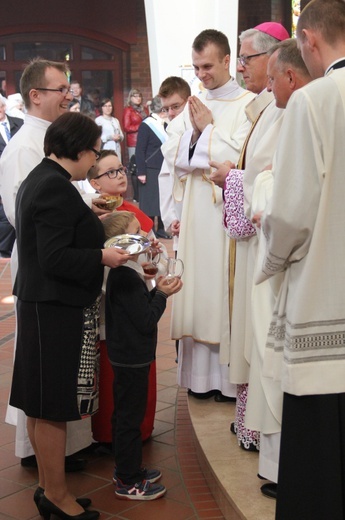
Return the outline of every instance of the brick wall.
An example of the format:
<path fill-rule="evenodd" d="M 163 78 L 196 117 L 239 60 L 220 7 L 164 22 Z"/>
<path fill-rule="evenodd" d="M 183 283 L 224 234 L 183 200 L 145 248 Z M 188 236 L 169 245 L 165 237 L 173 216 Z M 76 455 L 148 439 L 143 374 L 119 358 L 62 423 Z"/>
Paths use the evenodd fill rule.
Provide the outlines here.
<path fill-rule="evenodd" d="M 239 34 L 245 29 L 252 28 L 261 23 L 267 21 L 274 21 L 281 22 L 289 32 L 291 28 L 291 0 L 260 0 L 259 2 L 256 0 L 239 0 L 239 19 L 238 30 Z"/>
<path fill-rule="evenodd" d="M 146 24 L 144 2 L 143 0 L 136 0 L 137 6 L 136 10 L 137 32 L 137 42 L 135 45 L 131 45 L 130 55 L 124 58 L 124 103 L 126 102 L 129 90 L 132 88 L 137 88 L 142 92 L 144 103 L 148 100 L 152 100 L 151 80 L 148 44 Z"/>

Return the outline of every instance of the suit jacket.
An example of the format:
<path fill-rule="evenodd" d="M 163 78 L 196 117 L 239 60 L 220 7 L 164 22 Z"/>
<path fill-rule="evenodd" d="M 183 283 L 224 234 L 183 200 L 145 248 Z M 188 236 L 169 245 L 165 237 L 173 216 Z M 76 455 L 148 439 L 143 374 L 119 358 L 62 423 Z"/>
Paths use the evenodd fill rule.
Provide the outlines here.
<path fill-rule="evenodd" d="M 10 116 L 7 116 L 10 125 L 10 129 L 11 137 L 17 132 L 22 125 L 23 125 L 24 121 L 23 119 Z M 0 157 L 7 143 L 4 140 L 1 134 L 0 135 Z"/>
<path fill-rule="evenodd" d="M 20 299 L 26 301 L 53 301 L 68 305 L 85 307 L 91 305 L 100 293 L 103 280 L 102 249 L 104 241 L 104 231 L 101 221 L 85 203 L 76 189 L 70 182 L 70 175 L 61 166 L 45 157 L 40 164 L 35 168 L 21 184 L 16 199 L 16 224 L 19 267 L 13 293 Z"/>
<path fill-rule="evenodd" d="M 93 102 L 85 96 L 81 96 L 80 103 L 80 112 L 86 114 L 95 113 L 95 107 Z"/>

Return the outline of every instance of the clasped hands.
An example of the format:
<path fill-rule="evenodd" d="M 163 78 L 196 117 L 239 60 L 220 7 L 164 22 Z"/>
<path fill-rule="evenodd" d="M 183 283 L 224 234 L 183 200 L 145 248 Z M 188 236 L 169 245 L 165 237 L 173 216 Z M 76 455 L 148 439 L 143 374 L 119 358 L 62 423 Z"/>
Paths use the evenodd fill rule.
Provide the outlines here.
<path fill-rule="evenodd" d="M 213 117 L 212 113 L 204 104 L 200 99 L 195 96 L 189 96 L 188 101 L 189 116 L 193 131 L 192 140 L 192 144 L 194 144 L 200 136 L 208 124 L 213 124 Z"/>

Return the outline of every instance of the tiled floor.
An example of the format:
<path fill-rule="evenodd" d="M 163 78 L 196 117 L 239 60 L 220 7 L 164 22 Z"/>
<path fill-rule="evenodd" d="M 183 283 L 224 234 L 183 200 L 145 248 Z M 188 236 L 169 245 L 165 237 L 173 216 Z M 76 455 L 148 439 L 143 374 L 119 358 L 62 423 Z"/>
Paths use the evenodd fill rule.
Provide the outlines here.
<path fill-rule="evenodd" d="M 151 467 L 159 467 L 163 473 L 162 481 L 168 490 L 166 496 L 153 502 L 137 502 L 121 501 L 116 499 L 111 481 L 113 462 L 110 456 L 87 455 L 88 463 L 86 471 L 81 473 L 67 474 L 68 481 L 71 489 L 78 497 L 84 495 L 92 498 L 94 508 L 102 512 L 100 519 L 142 520 L 171 520 L 224 519 L 212 495 L 201 470 L 196 454 L 196 446 L 188 410 L 186 390 L 178 391 L 176 380 L 175 345 L 170 339 L 170 301 L 167 310 L 160 322 L 157 355 L 158 396 L 154 433 L 151 439 L 144 444 L 144 463 Z M 4 423 L 4 419 L 11 379 L 14 332 L 14 321 L 13 306 L 11 302 L 10 265 L 8 261 L 0 259 L 0 504 L 0 520 L 24 520 L 40 518 L 33 502 L 33 492 L 37 484 L 37 470 L 23 468 L 14 454 L 14 427 Z M 172 247 L 170 241 L 164 241 L 168 248 Z"/>

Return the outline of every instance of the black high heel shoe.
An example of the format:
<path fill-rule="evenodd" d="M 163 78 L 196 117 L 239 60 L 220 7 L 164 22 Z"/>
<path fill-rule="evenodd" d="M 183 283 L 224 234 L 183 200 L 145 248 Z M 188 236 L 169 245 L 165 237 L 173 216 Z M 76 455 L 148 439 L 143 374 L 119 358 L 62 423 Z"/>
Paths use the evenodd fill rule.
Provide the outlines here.
<path fill-rule="evenodd" d="M 83 513 L 76 515 L 69 515 L 63 511 L 50 501 L 49 501 L 44 494 L 39 503 L 40 507 L 40 513 L 42 517 L 43 515 L 44 520 L 50 520 L 50 516 L 53 514 L 62 520 L 97 520 L 101 514 L 97 511 L 84 511 Z"/>
<path fill-rule="evenodd" d="M 39 512 L 39 514 L 43 516 L 43 514 L 41 511 L 40 505 L 40 501 L 44 494 L 44 490 L 42 487 L 38 486 L 34 494 L 34 501 L 36 505 Z M 92 504 L 91 499 L 84 497 L 86 498 L 76 498 L 76 502 L 82 507 L 85 509 L 89 507 Z"/>

